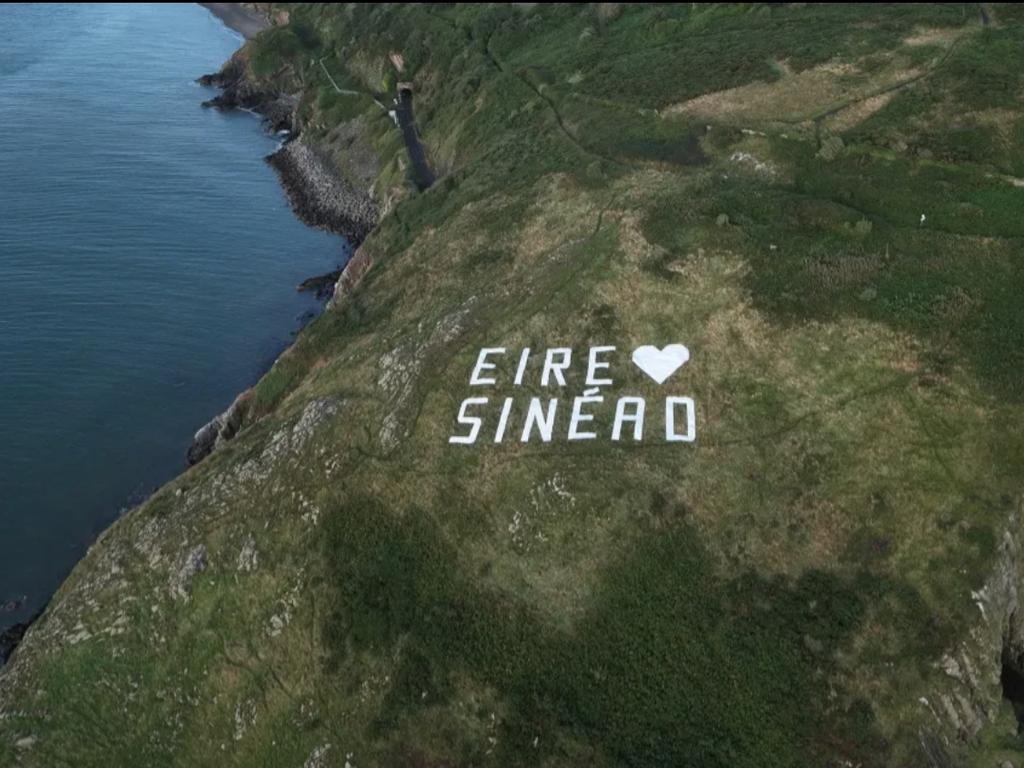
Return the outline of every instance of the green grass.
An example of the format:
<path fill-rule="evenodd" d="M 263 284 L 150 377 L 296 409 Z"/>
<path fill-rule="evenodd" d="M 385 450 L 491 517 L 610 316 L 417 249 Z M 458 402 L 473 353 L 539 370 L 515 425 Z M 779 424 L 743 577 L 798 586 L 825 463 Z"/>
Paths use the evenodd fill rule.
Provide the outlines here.
<path fill-rule="evenodd" d="M 1001 175 L 1020 173 L 1020 11 L 997 6 L 995 27 L 981 30 L 976 7 L 960 5 L 292 5 L 291 23 L 248 44 L 252 71 L 270 87 L 297 93 L 307 137 L 344 159 L 339 128 L 358 120 L 379 160 L 375 191 L 389 211 L 363 246 L 375 264 L 356 291 L 309 326 L 257 386 L 249 423 L 239 436 L 118 523 L 73 576 L 44 624 L 55 636 L 30 642 L 0 724 L 0 764 L 303 765 L 329 743 L 325 765 L 766 766 L 923 764 L 922 733 L 946 745 L 954 764 L 970 752 L 952 727 L 919 704 L 958 689 L 939 665 L 944 655 L 973 652 L 982 684 L 971 696 L 999 696 L 992 676 L 1001 648 L 981 646 L 975 593 L 992 575 L 1024 478 L 1024 337 L 1021 190 Z M 679 341 L 691 347 L 691 361 L 665 386 L 698 402 L 697 445 L 578 443 L 451 446 L 446 442 L 478 348 L 617 345 L 614 394 L 665 395 L 628 363 L 635 345 Z M 440 180 L 421 194 L 405 178 L 402 140 L 376 103 L 398 79 L 413 81 L 419 126 Z M 684 118 L 666 109 L 694 97 L 759 82 L 765 106 L 755 125 L 725 109 Z M 847 124 L 796 119 L 863 98 L 870 83 L 913 70 L 921 77 Z M 167 588 L 182 555 L 203 542 L 208 562 L 185 602 Z M 1004 711 L 981 734 L 969 759 L 1015 754 Z M 107 626 L 125 609 L 132 629 L 71 645 L 52 639 Z M 829 88 L 773 99 L 811 67 Z M 325 397 L 337 410 L 313 429 L 302 416 Z M 947 40 L 909 47 L 904 38 L 937 27 Z M 492 394 L 541 397 L 546 391 L 533 381 Z M 845 146 L 829 161 L 818 150 L 836 132 Z M 15 736 L 38 734 L 34 750 L 14 752 Z M 260 554 L 254 571 L 239 564 L 250 541 Z M 360 95 L 337 94 L 317 63 L 322 58 L 340 87 Z M 388 56 L 396 51 L 406 60 L 400 76 Z"/>
<path fill-rule="evenodd" d="M 971 169 L 876 155 L 855 148 L 829 164 L 816 159 L 809 145 L 783 141 L 776 145 L 777 154 L 790 157 L 795 176 L 791 185 L 759 186 L 739 178 L 718 185 L 713 199 L 700 204 L 707 217 L 724 210 L 740 225 L 751 256 L 750 286 L 762 307 L 792 322 L 804 318 L 833 318 L 844 312 L 859 315 L 931 338 L 940 347 L 953 343 L 996 392 L 1019 401 L 1024 395 L 1024 322 L 1017 299 L 1024 289 L 1022 262 L 1014 256 L 1024 232 L 1019 214 L 1024 191 Z M 873 224 L 870 234 L 858 235 L 853 226 L 864 218 Z M 679 249 L 668 236 L 658 241 L 670 250 Z M 658 238 L 654 217 L 647 229 Z M 936 365 L 947 352 L 936 352 Z"/>
<path fill-rule="evenodd" d="M 395 510 L 371 499 L 355 497 L 331 513 L 323 545 L 333 600 L 323 628 L 336 666 L 362 652 L 401 649 L 396 677 L 373 726 L 383 739 L 406 718 L 415 718 L 425 703 L 445 703 L 460 676 L 496 689 L 510 701 L 497 758 L 504 765 L 532 764 L 557 750 L 556 730 L 565 729 L 581 743 L 590 744 L 619 765 L 803 765 L 815 748 L 813 738 L 828 708 L 810 670 L 829 661 L 859 621 L 870 586 L 840 583 L 831 575 L 811 572 L 795 583 L 747 574 L 722 582 L 696 537 L 683 520 L 629 542 L 603 576 L 588 612 L 570 634 L 553 631 L 531 608 L 512 596 L 480 588 L 472 575 L 458 570 L 459 548 L 424 509 Z M 871 730 L 846 734 L 847 748 L 871 749 Z M 442 753 L 433 759 L 469 763 L 481 756 Z"/>

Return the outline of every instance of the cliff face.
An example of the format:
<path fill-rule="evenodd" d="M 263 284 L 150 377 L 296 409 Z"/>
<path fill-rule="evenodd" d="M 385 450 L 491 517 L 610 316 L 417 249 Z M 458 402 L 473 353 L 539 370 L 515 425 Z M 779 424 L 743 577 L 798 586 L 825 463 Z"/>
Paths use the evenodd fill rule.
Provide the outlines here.
<path fill-rule="evenodd" d="M 1016 715 L 1024 702 L 1020 543 L 1024 418 L 1020 178 L 1024 35 L 1015 8 L 986 5 L 985 24 L 954 6 L 310 6 L 268 9 L 278 24 L 249 42 L 209 84 L 223 87 L 213 106 L 255 108 L 298 136 L 272 159 L 300 216 L 360 241 L 325 313 L 205 437 L 206 457 L 102 535 L 0 673 L 0 765 L 667 765 L 736 766 L 1021 764 Z M 416 130 L 437 183 L 419 192 L 393 111 L 400 82 L 416 102 Z"/>
<path fill-rule="evenodd" d="M 998 545 L 997 555 L 988 580 L 970 595 L 979 614 L 968 633 L 936 663 L 946 677 L 936 682 L 930 695 L 921 696 L 919 702 L 935 720 L 922 726 L 921 746 L 932 764 L 941 765 L 949 761 L 948 753 L 956 750 L 957 743 L 975 743 L 985 728 L 999 719 L 1009 699 L 1016 714 L 1024 701 L 1021 697 L 1023 691 L 1010 681 L 1024 674 L 1024 621 L 1020 601 L 1024 578 L 1021 559 L 1020 518 L 1018 512 L 1010 515 Z"/>

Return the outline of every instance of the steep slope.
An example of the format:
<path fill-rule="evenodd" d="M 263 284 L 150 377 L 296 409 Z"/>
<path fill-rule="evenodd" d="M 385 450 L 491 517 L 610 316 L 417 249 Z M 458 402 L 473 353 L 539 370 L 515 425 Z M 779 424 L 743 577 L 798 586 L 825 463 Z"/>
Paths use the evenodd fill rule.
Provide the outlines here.
<path fill-rule="evenodd" d="M 249 42 L 221 76 L 226 102 L 259 106 L 302 134 L 277 163 L 301 213 L 315 224 L 350 232 L 380 217 L 340 280 L 331 309 L 308 328 L 251 393 L 233 437 L 102 535 L 0 674 L 0 763 L 17 765 L 606 766 L 987 765 L 1024 756 L 1013 705 L 1024 704 L 1019 514 L 1024 496 L 1024 270 L 1023 29 L 1013 6 L 659 6 L 278 6 L 274 7 L 277 25 Z M 434 184 L 420 193 L 391 110 L 400 90 L 410 91 Z M 684 343 L 690 359 L 660 384 L 632 361 L 635 349 Z M 450 441 L 470 434 L 472 415 L 484 419 L 474 443 Z M 636 400 L 644 398 L 644 432 L 635 440 Z M 543 420 L 557 397 L 550 440 L 544 436 Z M 642 365 L 672 362 L 649 351 Z"/>

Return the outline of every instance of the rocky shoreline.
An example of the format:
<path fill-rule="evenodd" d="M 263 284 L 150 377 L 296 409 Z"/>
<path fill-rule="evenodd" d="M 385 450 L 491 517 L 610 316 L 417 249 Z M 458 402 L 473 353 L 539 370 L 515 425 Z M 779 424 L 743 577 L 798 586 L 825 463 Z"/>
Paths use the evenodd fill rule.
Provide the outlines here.
<path fill-rule="evenodd" d="M 276 152 L 265 159 L 277 172 L 292 208 L 300 220 L 309 225 L 345 236 L 356 247 L 376 224 L 380 214 L 379 208 L 371 196 L 344 178 L 323 151 L 300 136 L 295 115 L 299 101 L 299 94 L 285 94 L 266 91 L 249 79 L 244 62 L 236 55 L 218 72 L 202 76 L 196 81 L 202 86 L 221 88 L 221 94 L 203 102 L 203 106 L 220 109 L 247 109 L 262 115 L 271 131 L 289 133 L 289 140 Z"/>
<path fill-rule="evenodd" d="M 31 625 L 42 613 L 46 609 L 41 609 L 34 615 L 25 621 L 17 623 L 7 628 L 0 632 L 0 666 L 3 666 L 9 659 Z"/>
<path fill-rule="evenodd" d="M 288 133 L 289 137 L 280 149 L 264 159 L 277 174 L 293 212 L 303 223 L 346 237 L 354 251 L 378 222 L 380 209 L 369 193 L 358 188 L 343 177 L 323 151 L 297 134 L 296 111 L 300 95 L 267 92 L 249 79 L 245 64 L 237 54 L 231 58 L 219 72 L 201 76 L 197 81 L 202 86 L 221 88 L 221 93 L 203 103 L 204 107 L 223 109 L 246 109 L 262 115 L 271 131 Z M 244 425 L 252 395 L 251 388 L 239 395 L 227 410 L 217 415 L 197 431 L 187 451 L 188 465 L 196 464 L 233 437 Z M 357 258 L 358 253 L 342 268 L 324 275 L 311 277 L 298 286 L 299 291 L 312 291 L 319 300 L 333 302 L 340 290 L 348 291 L 359 280 L 349 274 L 349 266 L 361 276 L 369 266 L 366 259 Z"/>
<path fill-rule="evenodd" d="M 202 86 L 220 88 L 222 93 L 203 102 L 201 106 L 223 109 L 247 109 L 260 114 L 267 122 L 272 131 L 292 131 L 295 111 L 298 105 L 298 95 L 269 93 L 252 83 L 247 76 L 244 62 L 236 55 L 231 58 L 219 72 L 203 75 L 196 80 Z"/>
<path fill-rule="evenodd" d="M 379 208 L 369 195 L 358 190 L 333 169 L 329 162 L 316 147 L 306 143 L 301 137 L 287 143 L 279 150 L 265 159 L 278 174 L 293 209 L 298 217 L 306 224 L 345 236 L 355 246 L 362 242 L 375 225 L 379 217 Z"/>
<path fill-rule="evenodd" d="M 216 416 L 196 432 L 186 455 L 189 465 L 194 465 L 211 453 L 214 449 L 224 442 L 233 438 L 242 425 L 250 404 L 253 392 L 251 388 L 238 395 L 226 411 Z"/>
<path fill-rule="evenodd" d="M 297 287 L 297 291 L 311 293 L 320 301 L 326 301 L 332 298 L 339 279 L 345 268 L 343 267 L 321 275 L 315 276 L 308 278 L 300 283 Z"/>
<path fill-rule="evenodd" d="M 342 269 L 324 275 L 312 277 L 297 286 L 298 290 L 308 290 L 330 305 L 353 288 L 372 264 L 372 259 L 358 248 L 380 218 L 380 209 L 370 194 L 347 181 L 321 150 L 298 135 L 295 117 L 300 95 L 268 92 L 249 80 L 244 61 L 236 54 L 217 72 L 201 76 L 196 80 L 200 85 L 222 89 L 219 94 L 201 104 L 205 107 L 224 109 L 244 109 L 260 114 L 271 132 L 288 132 L 289 138 L 279 150 L 264 159 L 277 174 L 295 215 L 305 224 L 343 236 L 349 240 L 354 254 Z M 196 432 L 185 454 L 190 466 L 200 462 L 244 427 L 250 408 L 253 390 L 247 389 L 238 395 L 225 411 L 215 416 Z M 0 667 L 8 662 L 38 615 L 0 631 Z M 238 29 L 223 14 L 204 4 L 230 27 Z"/>

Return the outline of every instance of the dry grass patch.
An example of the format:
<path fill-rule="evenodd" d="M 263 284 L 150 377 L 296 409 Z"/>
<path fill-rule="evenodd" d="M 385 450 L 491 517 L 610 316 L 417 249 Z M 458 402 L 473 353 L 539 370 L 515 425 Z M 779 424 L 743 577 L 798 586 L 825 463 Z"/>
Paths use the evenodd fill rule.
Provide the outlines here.
<path fill-rule="evenodd" d="M 773 122 L 799 122 L 811 119 L 818 114 L 845 102 L 870 98 L 871 94 L 919 76 L 922 70 L 902 66 L 895 58 L 887 67 L 870 74 L 863 74 L 859 66 L 852 62 L 832 61 L 788 76 L 771 83 L 759 81 L 730 89 L 706 94 L 667 108 L 662 114 L 698 117 L 726 121 Z"/>
<path fill-rule="evenodd" d="M 903 40 L 904 45 L 910 46 L 939 45 L 946 47 L 950 46 L 953 42 L 965 33 L 965 28 L 918 28 L 914 33 Z"/>

